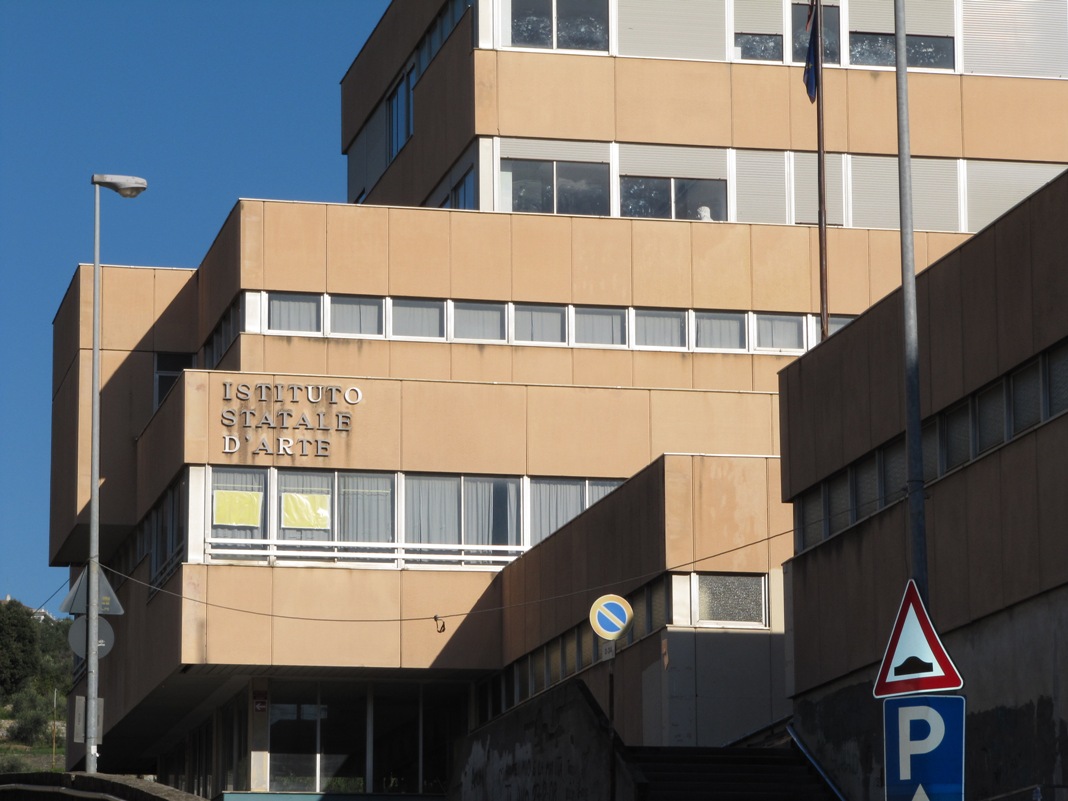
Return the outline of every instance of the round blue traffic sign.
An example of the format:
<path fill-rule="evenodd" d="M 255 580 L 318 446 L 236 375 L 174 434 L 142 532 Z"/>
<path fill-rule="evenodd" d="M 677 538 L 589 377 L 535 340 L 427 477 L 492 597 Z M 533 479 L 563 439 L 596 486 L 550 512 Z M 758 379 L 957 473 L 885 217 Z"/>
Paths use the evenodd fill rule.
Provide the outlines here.
<path fill-rule="evenodd" d="M 633 609 L 627 600 L 619 595 L 610 594 L 602 596 L 595 601 L 591 608 L 590 615 L 590 623 L 595 632 L 603 639 L 611 641 L 617 640 L 626 635 L 633 623 L 634 617 Z"/>

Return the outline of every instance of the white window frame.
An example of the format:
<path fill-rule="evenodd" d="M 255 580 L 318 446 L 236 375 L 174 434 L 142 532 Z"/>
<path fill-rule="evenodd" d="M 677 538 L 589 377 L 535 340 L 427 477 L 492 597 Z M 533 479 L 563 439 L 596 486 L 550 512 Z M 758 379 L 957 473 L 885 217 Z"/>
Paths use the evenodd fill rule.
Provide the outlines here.
<path fill-rule="evenodd" d="M 700 584 L 699 580 L 701 575 L 731 575 L 733 571 L 709 571 L 700 573 L 690 573 L 690 615 L 691 625 L 700 628 L 765 630 L 770 628 L 769 599 L 769 589 L 768 574 L 746 573 L 738 572 L 737 575 L 761 579 L 763 621 L 758 623 L 750 621 L 723 621 L 700 618 Z"/>

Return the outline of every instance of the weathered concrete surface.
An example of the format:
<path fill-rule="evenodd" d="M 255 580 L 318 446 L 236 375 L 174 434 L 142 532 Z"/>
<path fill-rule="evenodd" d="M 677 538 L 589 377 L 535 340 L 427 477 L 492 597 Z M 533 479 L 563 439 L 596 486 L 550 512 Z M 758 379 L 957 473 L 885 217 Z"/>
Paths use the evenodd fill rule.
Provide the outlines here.
<path fill-rule="evenodd" d="M 156 783 L 128 776 L 104 774 L 64 773 L 22 773 L 18 774 L 0 774 L 0 798 L 9 799 L 29 798 L 35 801 L 66 801 L 83 793 L 98 794 L 123 801 L 203 801 L 200 797 Z"/>
<path fill-rule="evenodd" d="M 621 744 L 617 737 L 609 737 L 607 720 L 581 681 L 572 680 L 539 695 L 472 733 L 457 746 L 456 778 L 448 798 L 458 801 L 610 801 L 611 773 L 615 772 L 616 800 L 635 799 L 635 780 L 621 757 Z"/>

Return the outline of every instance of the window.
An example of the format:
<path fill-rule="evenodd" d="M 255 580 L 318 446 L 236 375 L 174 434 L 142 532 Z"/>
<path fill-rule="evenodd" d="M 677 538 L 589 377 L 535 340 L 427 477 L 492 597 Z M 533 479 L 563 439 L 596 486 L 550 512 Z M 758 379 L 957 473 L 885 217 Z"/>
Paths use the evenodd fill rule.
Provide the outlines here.
<path fill-rule="evenodd" d="M 608 51 L 608 0 L 509 0 L 504 1 L 506 25 L 509 20 L 511 24 L 504 33 L 504 44 L 517 47 L 550 48 L 592 51 Z M 510 4 L 510 14 L 506 11 Z"/>
<path fill-rule="evenodd" d="M 968 461 L 971 457 L 971 433 L 970 404 L 966 401 L 945 413 L 944 417 L 945 431 L 945 469 L 950 470 Z"/>
<path fill-rule="evenodd" d="M 806 63 L 811 30 L 809 23 L 809 3 L 793 3 L 791 7 L 792 23 L 792 60 L 797 63 Z M 835 5 L 822 4 L 823 20 L 823 64 L 840 64 L 840 8 Z"/>
<path fill-rule="evenodd" d="M 923 462 L 923 476 L 924 482 L 929 482 L 939 477 L 941 464 L 939 444 L 940 440 L 937 419 L 933 419 L 922 425 L 922 435 L 921 433 Z"/>
<path fill-rule="evenodd" d="M 333 474 L 302 470 L 298 471 L 280 471 L 278 475 L 279 515 L 280 540 L 332 540 L 332 498 Z"/>
<path fill-rule="evenodd" d="M 850 486 L 848 471 L 844 470 L 827 480 L 829 535 L 833 535 L 845 529 L 852 523 Z"/>
<path fill-rule="evenodd" d="M 976 400 L 977 412 L 977 452 L 981 453 L 1004 442 L 1005 438 L 1005 406 L 1004 391 L 1002 381 L 979 393 Z"/>
<path fill-rule="evenodd" d="M 158 407 L 171 388 L 179 378 L 183 370 L 195 367 L 196 355 L 191 353 L 160 353 L 155 354 L 154 385 L 154 407 Z"/>
<path fill-rule="evenodd" d="M 475 545 L 505 545 L 516 546 L 521 544 L 520 515 L 520 481 L 514 478 L 478 477 L 464 477 L 463 482 L 464 520 L 464 543 Z"/>
<path fill-rule="evenodd" d="M 634 176 L 620 176 L 620 215 L 626 217 L 691 220 L 727 220 L 727 193 L 725 180 L 717 179 L 663 178 Z"/>
<path fill-rule="evenodd" d="M 395 478 L 390 474 L 344 472 L 338 474 L 338 539 L 347 542 L 395 542 L 394 510 L 395 506 Z"/>
<path fill-rule="evenodd" d="M 539 213 L 552 213 L 594 216 L 608 216 L 610 212 L 610 173 L 608 164 L 595 162 L 548 161 L 525 159 L 501 159 L 501 195 L 507 205 L 504 211 Z"/>
<path fill-rule="evenodd" d="M 264 539 L 266 535 L 265 522 L 265 501 L 267 471 L 256 469 L 224 468 L 220 467 L 212 469 L 212 536 L 222 538 L 249 539 Z"/>
<path fill-rule="evenodd" d="M 414 130 L 413 110 L 414 92 L 414 86 L 417 79 L 414 68 L 408 66 L 387 99 L 389 131 L 389 160 L 394 159 L 412 135 Z"/>
<path fill-rule="evenodd" d="M 824 526 L 825 518 L 823 506 L 822 485 L 818 485 L 803 493 L 800 499 L 800 511 L 798 517 L 798 522 L 800 533 L 799 549 L 804 549 L 817 544 L 824 539 Z"/>
<path fill-rule="evenodd" d="M 553 306 L 514 304 L 514 339 L 520 342 L 563 343 L 567 341 L 566 319 L 567 321 L 566 306 Z"/>
<path fill-rule="evenodd" d="M 460 533 L 460 476 L 422 475 L 408 475 L 405 482 L 405 541 L 409 543 L 442 544 L 459 544 L 461 540 Z"/>
<path fill-rule="evenodd" d="M 383 300 L 375 298 L 336 296 L 330 300 L 330 325 L 332 333 L 368 336 L 381 336 L 383 332 Z"/>
<path fill-rule="evenodd" d="M 450 191 L 448 206 L 454 209 L 472 210 L 477 208 L 475 174 L 473 168 L 468 170 Z"/>
<path fill-rule="evenodd" d="M 773 61 L 781 62 L 783 58 L 783 12 L 781 0 L 735 0 L 734 6 L 735 16 L 735 57 L 744 60 Z"/>
<path fill-rule="evenodd" d="M 1015 435 L 1037 424 L 1041 418 L 1041 410 L 1040 361 L 1036 359 L 1029 364 L 1012 375 L 1010 379 L 1011 387 L 1012 433 Z"/>
<path fill-rule="evenodd" d="M 530 479 L 531 497 L 531 524 L 530 539 L 531 545 L 536 544 L 578 515 L 584 509 L 584 481 L 580 479 Z"/>
<path fill-rule="evenodd" d="M 696 330 L 696 347 L 700 349 L 735 350 L 747 350 L 746 314 L 729 312 L 697 312 L 695 316 Z"/>
<path fill-rule="evenodd" d="M 799 350 L 804 348 L 804 317 L 800 315 L 756 314 L 756 347 L 760 349 Z"/>
<path fill-rule="evenodd" d="M 879 504 L 879 477 L 877 454 L 873 453 L 856 464 L 853 469 L 853 476 L 855 503 L 855 518 L 859 520 L 876 512 Z"/>
<path fill-rule="evenodd" d="M 268 297 L 268 329 L 272 331 L 285 331 L 318 333 L 322 332 L 321 311 L 322 298 L 318 295 L 291 293 L 269 292 Z"/>
<path fill-rule="evenodd" d="M 506 305 L 501 303 L 456 302 L 453 305 L 454 313 L 453 330 L 454 338 L 461 339 L 502 341 L 506 339 Z"/>
<path fill-rule="evenodd" d="M 1068 409 L 1068 343 L 1063 343 L 1050 350 L 1047 359 L 1049 394 L 1049 412 L 1051 416 L 1062 412 Z"/>
<path fill-rule="evenodd" d="M 902 438 L 895 441 L 884 448 L 882 452 L 882 469 L 883 503 L 884 507 L 906 497 L 907 493 L 907 464 L 906 441 Z"/>
<path fill-rule="evenodd" d="M 445 301 L 430 300 L 396 299 L 392 303 L 392 332 L 394 336 L 432 338 L 443 338 L 445 334 Z"/>
<path fill-rule="evenodd" d="M 591 307 L 575 307 L 575 343 L 582 344 L 625 346 L 627 342 L 627 333 L 626 310 L 622 309 Z"/>
<path fill-rule="evenodd" d="M 954 70 L 954 41 L 952 37 L 944 36 L 924 36 L 910 34 L 906 35 L 907 65 L 913 67 Z M 850 48 L 850 63 L 854 65 L 893 67 L 896 63 L 896 44 L 894 34 L 851 31 L 849 36 Z"/>
<path fill-rule="evenodd" d="M 723 574 L 696 574 L 698 607 L 696 618 L 699 622 L 734 625 L 767 626 L 766 577 L 762 575 L 753 575 L 727 573 Z"/>
<path fill-rule="evenodd" d="M 655 309 L 637 309 L 635 313 L 635 346 L 643 347 L 686 348 L 686 313 L 682 311 Z"/>
<path fill-rule="evenodd" d="M 229 307 L 205 344 L 204 366 L 210 369 L 216 366 L 242 329 L 243 294 L 240 294 Z"/>

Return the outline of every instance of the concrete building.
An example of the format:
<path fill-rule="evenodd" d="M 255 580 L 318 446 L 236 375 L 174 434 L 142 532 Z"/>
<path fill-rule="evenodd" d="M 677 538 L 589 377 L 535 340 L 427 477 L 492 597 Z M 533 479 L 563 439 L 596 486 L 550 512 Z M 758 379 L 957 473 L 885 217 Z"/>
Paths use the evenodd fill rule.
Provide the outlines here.
<path fill-rule="evenodd" d="M 917 277 L 930 615 L 962 677 L 967 701 L 965 783 L 967 798 L 1065 798 L 1068 791 L 1068 701 L 1062 684 L 1068 663 L 1068 540 L 1064 535 L 1068 456 L 1068 322 L 1062 304 L 1068 295 L 1063 218 L 1068 205 L 1068 177 L 1063 175 Z M 881 799 L 885 774 L 881 703 L 872 698 L 872 687 L 909 573 L 908 514 L 904 494 L 902 323 L 900 293 L 896 291 L 845 330 L 782 371 L 783 494 L 796 505 L 798 554 L 787 563 L 790 634 L 794 655 L 795 725 L 850 799 Z"/>
<path fill-rule="evenodd" d="M 818 239 L 815 229 L 815 115 L 801 85 L 799 6 L 777 0 L 506 0 L 397 2 L 390 7 L 342 81 L 342 148 L 348 157 L 350 205 L 239 200 L 198 269 L 105 267 L 103 286 L 101 553 L 127 614 L 114 620 L 117 647 L 100 665 L 106 705 L 100 770 L 143 772 L 206 796 L 234 791 L 462 793 L 475 758 L 456 743 L 574 675 L 588 687 L 626 745 L 720 745 L 789 717 L 781 564 L 794 553 L 792 510 L 779 500 L 777 372 L 818 341 Z M 1035 48 L 1066 25 L 1059 3 L 926 0 L 916 6 L 917 69 L 912 78 L 919 267 L 937 260 L 1068 163 L 1068 85 L 1061 78 L 1064 47 Z M 838 328 L 898 284 L 892 71 L 886 70 L 888 2 L 827 6 L 840 67 L 827 67 L 830 307 Z M 51 562 L 78 566 L 86 559 L 92 270 L 79 268 L 55 318 Z M 628 595 L 636 611 L 636 630 L 614 652 L 602 650 L 587 621 L 590 602 L 605 590 Z M 993 5 L 1015 25 L 1011 43 L 986 18 Z"/>

